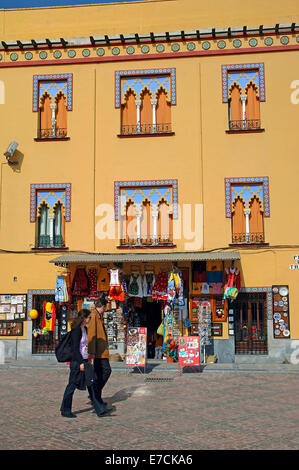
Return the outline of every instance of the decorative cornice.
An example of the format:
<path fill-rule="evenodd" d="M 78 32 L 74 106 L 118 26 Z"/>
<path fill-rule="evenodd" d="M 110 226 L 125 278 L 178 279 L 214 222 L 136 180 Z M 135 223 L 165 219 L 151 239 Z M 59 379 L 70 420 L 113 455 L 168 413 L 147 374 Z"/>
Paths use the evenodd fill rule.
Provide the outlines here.
<path fill-rule="evenodd" d="M 299 49 L 299 26 L 294 23 L 289 25 L 278 25 L 271 27 L 247 28 L 249 27 L 220 29 L 212 28 L 205 30 L 184 31 L 171 33 L 164 33 L 141 35 L 137 34 L 67 39 L 40 41 L 18 41 L 2 42 L 3 48 L 0 48 L 0 67 L 31 66 L 76 63 L 134 60 L 207 55 L 232 54 L 294 50 Z"/>

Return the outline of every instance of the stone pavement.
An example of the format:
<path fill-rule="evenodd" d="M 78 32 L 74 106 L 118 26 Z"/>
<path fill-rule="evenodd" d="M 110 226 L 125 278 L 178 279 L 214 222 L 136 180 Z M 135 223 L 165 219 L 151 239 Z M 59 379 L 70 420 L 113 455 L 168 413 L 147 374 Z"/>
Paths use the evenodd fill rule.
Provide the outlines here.
<path fill-rule="evenodd" d="M 186 373 L 179 377 L 175 365 L 151 362 L 157 366 L 149 368 L 148 374 L 126 372 L 123 363 L 111 363 L 113 370 L 111 377 L 104 391 L 104 397 L 113 408 L 109 415 L 99 418 L 93 412 L 86 391 L 75 391 L 73 409 L 77 416 L 76 420 L 60 417 L 59 408 L 64 390 L 68 380 L 68 370 L 64 364 L 58 364 L 53 361 L 12 362 L 0 365 L 0 450 L 7 450 L 133 450 L 204 450 L 228 449 L 299 450 L 299 410 L 298 406 L 299 368 L 289 364 L 255 365 L 217 364 L 206 365 L 201 374 Z"/>

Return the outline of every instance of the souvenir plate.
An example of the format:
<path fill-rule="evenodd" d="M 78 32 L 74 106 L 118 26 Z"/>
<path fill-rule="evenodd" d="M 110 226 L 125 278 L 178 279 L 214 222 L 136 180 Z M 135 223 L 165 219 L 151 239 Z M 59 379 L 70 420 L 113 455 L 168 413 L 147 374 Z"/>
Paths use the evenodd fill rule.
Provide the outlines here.
<path fill-rule="evenodd" d="M 282 301 L 287 302 L 288 299 L 285 295 L 283 298 L 282 296 Z"/>
<path fill-rule="evenodd" d="M 278 288 L 276 287 L 274 288 L 273 289 L 273 293 L 278 293 Z"/>
<path fill-rule="evenodd" d="M 274 315 L 274 319 L 276 320 L 280 320 L 281 318 L 281 314 L 279 312 L 275 312 Z"/>
<path fill-rule="evenodd" d="M 283 301 L 279 301 L 278 305 L 281 307 L 285 306 L 284 305 L 284 302 Z"/>
<path fill-rule="evenodd" d="M 277 336 L 281 334 L 281 331 L 279 329 L 275 329 L 275 335 Z"/>
<path fill-rule="evenodd" d="M 281 287 L 279 290 L 280 295 L 283 296 L 287 296 L 288 294 L 288 288 L 286 287 Z"/>
<path fill-rule="evenodd" d="M 283 334 L 285 337 L 290 336 L 290 331 L 286 329 L 283 331 Z"/>

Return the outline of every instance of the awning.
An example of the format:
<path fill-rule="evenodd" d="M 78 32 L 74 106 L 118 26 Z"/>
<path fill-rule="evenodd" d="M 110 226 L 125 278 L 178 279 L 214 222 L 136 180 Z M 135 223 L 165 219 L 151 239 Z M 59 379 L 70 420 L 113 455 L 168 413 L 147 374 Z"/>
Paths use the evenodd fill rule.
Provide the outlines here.
<path fill-rule="evenodd" d="M 240 260 L 240 253 L 231 251 L 212 251 L 210 252 L 183 252 L 161 253 L 117 253 L 113 254 L 109 253 L 69 253 L 61 256 L 50 261 L 50 263 L 53 263 L 57 265 L 63 265 L 67 263 L 112 263 L 135 262 L 159 262 L 168 261 L 172 262 L 187 261 L 223 260 Z"/>

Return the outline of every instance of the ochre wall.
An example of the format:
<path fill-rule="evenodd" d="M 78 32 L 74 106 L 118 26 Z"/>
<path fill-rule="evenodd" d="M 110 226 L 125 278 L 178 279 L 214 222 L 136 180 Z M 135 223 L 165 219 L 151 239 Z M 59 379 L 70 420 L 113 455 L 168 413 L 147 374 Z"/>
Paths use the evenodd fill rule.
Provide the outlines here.
<path fill-rule="evenodd" d="M 236 3 L 232 0 L 211 0 L 207 2 L 196 0 L 151 0 L 144 2 L 137 2 L 118 4 L 45 8 L 39 8 L 23 10 L 0 10 L 0 31 L 2 40 L 13 40 L 20 39 L 25 40 L 51 38 L 60 38 L 62 33 L 64 38 L 79 37 L 89 37 L 89 35 L 119 34 L 134 33 L 147 34 L 151 31 L 157 32 L 189 30 L 201 28 L 219 28 L 231 26 L 246 26 L 257 27 L 261 24 L 271 26 L 277 23 L 284 24 L 290 24 L 298 14 L 298 5 L 296 0 L 287 0 L 283 2 L 276 0 L 271 0 L 271 4 L 267 1 L 255 0 L 243 3 L 236 8 Z"/>
<path fill-rule="evenodd" d="M 0 79 L 5 85 L 5 104 L 0 106 L 1 147 L 3 151 L 13 139 L 19 142 L 17 156 L 21 163 L 17 168 L 8 166 L 2 151 L 0 157 L 0 250 L 29 252 L 22 254 L 0 254 L 0 293 L 26 293 L 28 289 L 54 289 L 57 270 L 49 261 L 62 253 L 34 253 L 35 224 L 30 222 L 30 183 L 72 183 L 71 222 L 66 222 L 66 245 L 72 251 L 119 252 L 117 240 L 97 240 L 94 228 L 100 219 L 94 213 L 99 204 L 114 205 L 114 181 L 178 179 L 178 204 L 204 204 L 204 250 L 227 248 L 231 240 L 231 220 L 225 217 L 225 197 L 224 178 L 269 176 L 270 217 L 264 219 L 266 241 L 271 248 L 241 250 L 241 263 L 243 283 L 247 288 L 286 284 L 290 285 L 290 313 L 292 338 L 299 338 L 298 303 L 299 293 L 298 272 L 288 269 L 298 251 L 299 222 L 294 209 L 298 202 L 297 178 L 299 167 L 297 152 L 298 118 L 299 106 L 291 103 L 291 83 L 299 77 L 298 51 L 273 52 L 269 51 L 250 54 L 240 54 L 150 59 L 79 64 L 33 66 L 29 63 L 24 67 L 0 67 Z M 213 27 L 272 25 L 299 22 L 297 0 L 263 2 L 255 0 L 235 9 L 235 2 L 219 0 L 205 3 L 197 0 L 159 0 L 129 4 L 0 11 L 0 32 L 2 40 L 84 37 L 106 34 L 163 32 Z M 120 110 L 114 107 L 115 85 L 115 71 L 158 68 L 176 68 L 177 104 L 171 108 L 173 136 L 146 138 L 119 138 Z M 266 101 L 260 104 L 261 121 L 264 133 L 227 134 L 228 124 L 227 104 L 222 103 L 221 64 L 264 63 Z M 32 86 L 33 74 L 73 73 L 73 110 L 67 113 L 69 141 L 36 142 L 37 114 L 32 111 Z M 186 239 L 176 240 L 174 251 L 184 251 Z"/>

